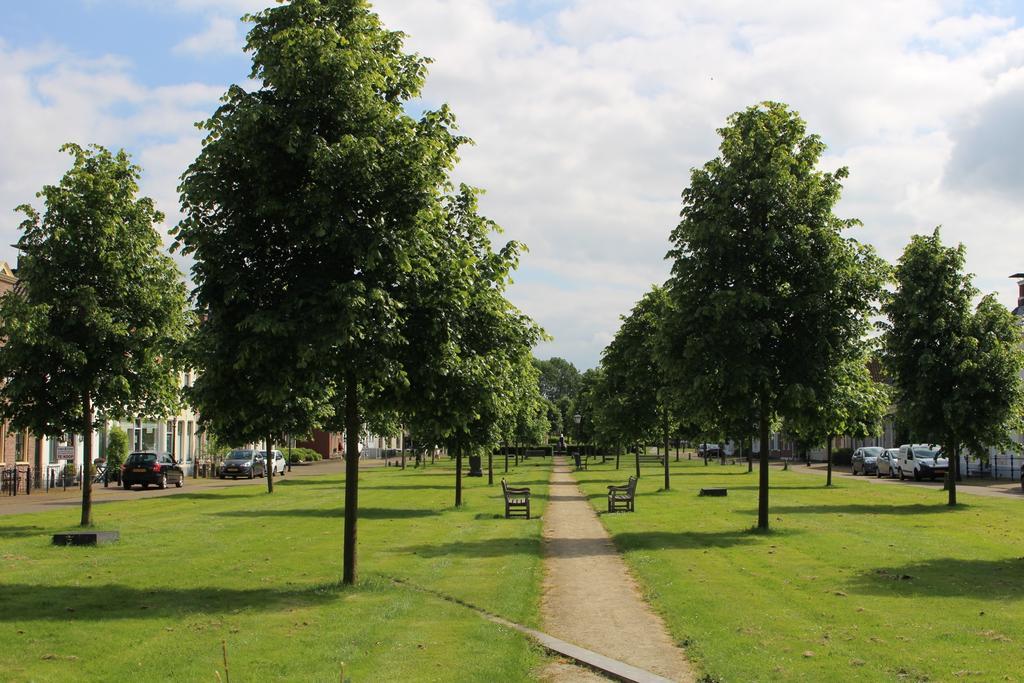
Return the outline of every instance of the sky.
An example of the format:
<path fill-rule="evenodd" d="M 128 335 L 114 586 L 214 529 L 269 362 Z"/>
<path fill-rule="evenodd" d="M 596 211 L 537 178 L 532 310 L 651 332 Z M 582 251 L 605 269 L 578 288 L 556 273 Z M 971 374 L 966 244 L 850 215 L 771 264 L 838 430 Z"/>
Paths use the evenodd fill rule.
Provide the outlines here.
<path fill-rule="evenodd" d="M 418 111 L 448 102 L 473 146 L 464 148 L 454 179 L 485 189 L 480 209 L 504 228 L 502 239 L 520 240 L 528 246 L 508 297 L 554 337 L 536 349 L 538 357 L 562 356 L 582 369 L 595 366 L 628 310 L 650 286 L 665 281 L 671 265 L 664 259 L 691 170 L 717 155 L 718 129 L 731 113 L 765 100 L 786 101 L 828 145 L 821 169 L 850 168 L 837 215 L 864 222 L 850 235 L 875 246 L 883 257 L 895 261 L 913 234 L 927 233 L 941 223 L 944 242 L 965 244 L 976 286 L 1014 307 L 1018 288 L 1008 276 L 1024 270 L 1018 239 L 1024 226 L 1024 2 L 871 1 L 863 2 L 696 0 L 382 0 L 373 4 L 388 28 L 407 33 L 406 48 L 434 59 Z M 15 263 L 20 217 L 13 207 L 30 202 L 43 185 L 57 182 L 70 163 L 57 149 L 67 141 L 126 149 L 143 169 L 142 189 L 167 214 L 166 231 L 179 219 L 176 183 L 201 146 L 194 123 L 210 116 L 228 85 L 247 82 L 250 69 L 240 16 L 272 4 L 267 0 L 38 0 L 0 2 L 0 258 Z"/>

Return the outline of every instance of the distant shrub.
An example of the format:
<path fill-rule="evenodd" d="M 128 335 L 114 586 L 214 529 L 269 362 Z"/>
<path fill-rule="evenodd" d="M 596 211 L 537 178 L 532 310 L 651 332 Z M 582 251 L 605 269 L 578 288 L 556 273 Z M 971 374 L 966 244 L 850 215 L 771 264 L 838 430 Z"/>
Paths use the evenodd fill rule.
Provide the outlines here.
<path fill-rule="evenodd" d="M 853 450 L 852 448 L 841 448 L 833 450 L 833 464 L 838 465 L 851 465 Z"/>
<path fill-rule="evenodd" d="M 294 447 L 290 449 L 290 457 L 288 449 L 281 449 L 287 459 L 288 457 L 292 463 L 303 462 L 310 462 L 322 460 L 322 455 L 314 450 L 307 448 Z"/>

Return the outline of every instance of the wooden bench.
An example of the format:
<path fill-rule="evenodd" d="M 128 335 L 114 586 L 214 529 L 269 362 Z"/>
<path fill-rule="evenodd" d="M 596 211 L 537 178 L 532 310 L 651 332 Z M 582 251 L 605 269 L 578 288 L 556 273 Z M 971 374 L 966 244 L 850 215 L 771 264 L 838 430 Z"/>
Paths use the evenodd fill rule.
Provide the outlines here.
<path fill-rule="evenodd" d="M 637 482 L 636 477 L 630 476 L 626 485 L 608 485 L 608 512 L 625 511 L 634 511 L 635 494 Z"/>
<path fill-rule="evenodd" d="M 530 490 L 528 487 L 516 488 L 508 486 L 507 481 L 502 477 L 501 482 L 505 504 L 505 518 L 510 518 L 514 516 L 525 516 L 526 519 L 530 519 Z"/>
<path fill-rule="evenodd" d="M 640 454 L 637 457 L 641 464 L 647 462 L 651 463 L 664 464 L 664 455 Z"/>

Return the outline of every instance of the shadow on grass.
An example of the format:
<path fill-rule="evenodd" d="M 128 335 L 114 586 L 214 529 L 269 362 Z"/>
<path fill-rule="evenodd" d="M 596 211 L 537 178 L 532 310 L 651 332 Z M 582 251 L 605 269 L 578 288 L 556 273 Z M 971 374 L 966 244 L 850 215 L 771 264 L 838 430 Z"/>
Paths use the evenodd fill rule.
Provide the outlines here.
<path fill-rule="evenodd" d="M 248 498 L 267 495 L 265 488 L 259 492 L 240 493 L 226 492 L 224 488 L 218 488 L 219 493 L 177 493 L 173 494 L 173 499 L 200 500 L 214 500 L 227 501 L 235 499 Z"/>
<path fill-rule="evenodd" d="M 500 557 L 514 555 L 530 555 L 539 556 L 541 552 L 541 543 L 539 539 L 524 539 L 494 538 L 474 541 L 461 541 L 408 546 L 400 549 L 401 552 L 406 552 L 427 558 L 442 557 L 450 555 L 458 555 L 470 557 Z M 513 519 L 508 522 L 513 523 L 521 520 Z"/>
<path fill-rule="evenodd" d="M 823 504 L 778 506 L 770 505 L 770 512 L 779 514 L 796 513 L 835 513 L 861 515 L 915 515 L 940 513 L 944 512 L 949 513 L 971 509 L 970 505 L 962 504 L 952 509 L 943 503 L 929 504 L 896 505 L 876 504 Z M 758 514 L 756 509 L 737 511 L 743 514 Z"/>
<path fill-rule="evenodd" d="M 709 532 L 703 531 L 681 532 L 626 532 L 613 535 L 616 545 L 624 550 L 693 549 L 723 548 L 756 543 L 766 537 L 776 537 L 793 535 L 800 532 L 788 529 L 759 534 L 756 530 L 727 531 Z"/>
<path fill-rule="evenodd" d="M 865 594 L 875 595 L 912 597 L 917 596 L 964 597 L 1003 601 L 1020 601 L 1024 596 L 1019 587 L 1024 583 L 1024 557 L 997 560 L 982 560 L 943 558 L 911 563 L 900 566 L 878 568 L 858 574 L 849 582 L 850 590 Z"/>
<path fill-rule="evenodd" d="M 39 620 L 85 623 L 117 619 L 185 617 L 196 614 L 236 613 L 243 609 L 263 612 L 296 607 L 313 606 L 335 599 L 345 591 L 339 584 L 333 584 L 296 590 L 269 590 L 255 587 L 246 589 L 213 587 L 175 588 L 160 586 L 137 588 L 114 584 L 73 586 L 47 586 L 8 583 L 0 585 L 0 622 L 17 622 Z"/>
<path fill-rule="evenodd" d="M 771 491 L 792 490 L 811 490 L 816 491 L 821 490 L 826 491 L 831 489 L 823 483 L 819 485 L 803 486 L 795 486 L 773 483 L 771 483 L 769 487 Z M 759 485 L 748 485 L 746 486 L 728 486 L 729 490 L 744 490 L 755 491 L 759 490 Z M 844 487 L 834 485 L 831 490 L 838 490 Z"/>
<path fill-rule="evenodd" d="M 13 538 L 34 536 L 48 532 L 43 527 L 33 526 L 0 526 L 0 538 Z"/>
<path fill-rule="evenodd" d="M 314 508 L 274 510 L 242 510 L 222 511 L 208 514 L 218 517 L 293 517 L 344 518 L 344 507 L 332 507 L 330 508 Z M 436 516 L 440 515 L 439 511 L 423 509 L 378 508 L 367 507 L 359 509 L 358 515 L 359 519 L 405 519 Z"/>

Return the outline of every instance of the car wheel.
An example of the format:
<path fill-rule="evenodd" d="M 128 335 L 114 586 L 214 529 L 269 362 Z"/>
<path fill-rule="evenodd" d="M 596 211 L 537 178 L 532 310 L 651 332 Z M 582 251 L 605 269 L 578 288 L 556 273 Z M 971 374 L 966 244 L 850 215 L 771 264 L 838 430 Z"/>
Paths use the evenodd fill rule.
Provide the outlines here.
<path fill-rule="evenodd" d="M 122 485 L 125 490 L 131 490 L 131 485 L 128 481 L 124 481 L 123 480 Z"/>
<path fill-rule="evenodd" d="M 184 479 L 184 475 L 182 475 L 177 481 L 175 484 L 176 488 L 182 488 L 183 486 Z"/>
<path fill-rule="evenodd" d="M 256 476 L 255 475 L 251 468 L 248 475 L 249 480 L 250 479 L 252 479 Z"/>
<path fill-rule="evenodd" d="M 902 468 L 900 468 L 898 472 L 899 479 L 902 481 L 903 481 L 905 477 Z"/>
<path fill-rule="evenodd" d="M 167 476 L 166 474 L 162 474 L 158 487 L 160 490 L 166 489 L 167 485 Z"/>
<path fill-rule="evenodd" d="M 1024 488 L 1024 474 L 1022 474 L 1021 480 L 1021 484 L 1023 490 Z"/>
<path fill-rule="evenodd" d="M 145 490 L 149 488 L 149 484 L 147 483 L 142 483 L 141 487 Z"/>
<path fill-rule="evenodd" d="M 221 480 L 225 480 L 226 479 L 226 475 L 222 474 L 220 474 L 219 477 Z"/>
<path fill-rule="evenodd" d="M 915 481 L 921 481 L 921 475 L 919 470 L 915 469 L 913 473 L 913 477 Z"/>

